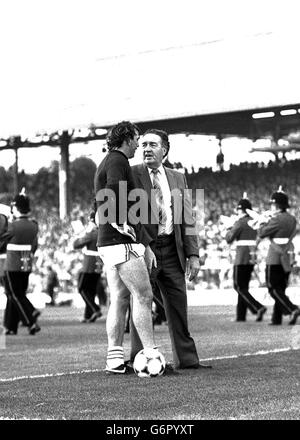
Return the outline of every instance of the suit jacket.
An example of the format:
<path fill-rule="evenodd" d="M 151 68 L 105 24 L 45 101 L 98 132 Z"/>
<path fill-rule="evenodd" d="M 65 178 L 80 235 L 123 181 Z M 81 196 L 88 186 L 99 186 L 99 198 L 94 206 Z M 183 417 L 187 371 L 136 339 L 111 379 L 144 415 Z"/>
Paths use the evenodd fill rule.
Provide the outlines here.
<path fill-rule="evenodd" d="M 225 237 L 226 240 L 229 244 L 236 240 L 236 252 L 234 265 L 250 265 L 254 264 L 254 255 L 256 247 L 256 240 L 257 232 L 252 228 L 248 225 L 251 216 L 246 215 L 236 221 L 232 228 L 228 231 Z"/>
<path fill-rule="evenodd" d="M 171 192 L 173 223 L 177 253 L 179 258 L 182 269 L 185 273 L 186 267 L 186 259 L 192 255 L 199 256 L 198 236 L 196 232 L 196 223 L 192 213 L 192 203 L 190 199 L 184 191 L 187 187 L 185 176 L 180 172 L 164 167 Z M 143 163 L 132 167 L 132 170 L 135 181 L 136 187 L 143 189 L 148 193 L 148 216 L 147 221 L 143 224 L 147 233 L 155 243 L 158 233 L 158 223 L 151 222 L 151 216 L 155 217 L 154 211 L 151 208 L 151 190 L 153 190 L 152 183 L 147 168 Z"/>

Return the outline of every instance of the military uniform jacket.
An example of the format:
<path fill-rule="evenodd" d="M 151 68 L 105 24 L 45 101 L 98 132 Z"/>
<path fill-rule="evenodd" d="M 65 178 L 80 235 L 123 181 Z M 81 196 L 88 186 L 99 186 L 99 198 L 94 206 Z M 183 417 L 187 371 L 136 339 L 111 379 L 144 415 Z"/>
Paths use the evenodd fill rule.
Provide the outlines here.
<path fill-rule="evenodd" d="M 8 223 L 7 229 L 0 237 L 0 248 L 6 248 L 7 257 L 4 268 L 8 271 L 25 272 L 31 272 L 33 256 L 37 248 L 38 242 L 37 236 L 38 234 L 38 225 L 36 221 L 25 215 L 23 215 Z"/>
<path fill-rule="evenodd" d="M 251 265 L 255 263 L 254 259 L 255 257 L 256 242 L 257 232 L 252 228 L 248 224 L 250 216 L 246 215 L 237 221 L 236 221 L 232 228 L 228 231 L 225 237 L 226 241 L 230 244 L 236 241 L 236 253 L 235 258 L 234 265 Z"/>
<path fill-rule="evenodd" d="M 264 238 L 269 237 L 271 241 L 268 252 L 266 262 L 267 265 L 279 265 L 283 263 L 282 257 L 287 257 L 287 253 L 293 246 L 291 242 L 296 230 L 296 218 L 292 215 L 287 212 L 280 212 L 270 219 L 269 222 L 261 226 L 258 231 L 259 238 Z"/>
<path fill-rule="evenodd" d="M 101 273 L 101 260 L 98 254 L 96 245 L 97 243 L 98 231 L 96 227 L 90 231 L 85 233 L 82 237 L 76 239 L 73 244 L 74 249 L 82 249 L 84 256 L 83 263 L 82 272 L 87 273 Z"/>
<path fill-rule="evenodd" d="M 6 250 L 5 252 L 6 247 L 5 243 L 2 243 L 3 247 L 3 249 L 0 248 L 0 276 L 1 278 L 4 274 L 4 267 L 6 259 Z M 0 237 L 1 237 L 3 233 L 7 231 L 8 222 L 6 216 L 2 214 L 0 214 Z M 0 241 L 0 247 L 1 245 L 1 239 Z"/>

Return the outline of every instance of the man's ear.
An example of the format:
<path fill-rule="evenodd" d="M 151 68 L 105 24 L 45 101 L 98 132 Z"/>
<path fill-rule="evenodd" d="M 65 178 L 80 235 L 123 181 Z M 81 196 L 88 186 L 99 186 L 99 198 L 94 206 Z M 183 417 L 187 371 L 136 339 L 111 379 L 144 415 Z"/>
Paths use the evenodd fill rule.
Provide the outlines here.
<path fill-rule="evenodd" d="M 163 155 L 165 159 L 166 156 L 168 151 L 166 147 L 165 146 L 161 147 L 163 148 Z"/>

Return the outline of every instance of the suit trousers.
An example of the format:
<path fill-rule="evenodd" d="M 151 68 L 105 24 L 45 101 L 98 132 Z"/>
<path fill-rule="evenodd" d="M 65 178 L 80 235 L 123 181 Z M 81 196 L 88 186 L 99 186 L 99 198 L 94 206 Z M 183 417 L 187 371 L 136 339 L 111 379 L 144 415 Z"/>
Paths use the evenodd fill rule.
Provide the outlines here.
<path fill-rule="evenodd" d="M 288 281 L 290 272 L 284 272 L 282 265 L 266 265 L 266 281 L 269 292 L 271 296 L 275 301 L 273 309 L 272 322 L 276 324 L 282 324 L 282 315 L 288 315 L 292 313 L 298 307 L 292 303 L 285 293 L 285 291 L 288 285 Z"/>
<path fill-rule="evenodd" d="M 26 326 L 31 327 L 36 319 L 32 315 L 35 309 L 27 297 L 26 294 L 28 286 L 29 276 L 30 272 L 20 272 L 6 271 L 4 277 L 5 292 L 7 297 L 7 302 L 4 317 L 4 325 L 7 330 L 17 332 L 19 321 L 21 321 Z"/>
<path fill-rule="evenodd" d="M 254 267 L 253 265 L 235 265 L 233 274 L 234 282 L 234 289 L 238 292 L 237 313 L 236 319 L 239 321 L 244 321 L 246 318 L 247 309 L 249 309 L 253 314 L 257 314 L 258 310 L 264 306 L 256 300 L 249 292 L 249 285 L 251 277 L 252 272 Z"/>
<path fill-rule="evenodd" d="M 153 269 L 151 276 L 151 282 L 154 290 L 156 282 L 160 289 L 168 325 L 171 342 L 173 358 L 175 368 L 184 368 L 198 363 L 199 359 L 194 341 L 190 334 L 188 329 L 187 300 L 185 275 L 181 267 L 177 252 L 174 234 L 157 238 L 154 250 L 157 261 L 157 268 Z M 131 354 L 131 360 L 135 355 L 142 347 L 135 329 L 132 327 L 131 336 L 132 349 Z"/>

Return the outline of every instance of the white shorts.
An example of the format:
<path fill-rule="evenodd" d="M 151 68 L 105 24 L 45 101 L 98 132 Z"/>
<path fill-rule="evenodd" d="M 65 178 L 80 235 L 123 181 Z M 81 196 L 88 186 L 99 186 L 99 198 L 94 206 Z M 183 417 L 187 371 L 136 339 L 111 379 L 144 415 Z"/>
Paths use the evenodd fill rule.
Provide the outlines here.
<path fill-rule="evenodd" d="M 130 259 L 130 253 L 137 257 L 143 256 L 145 252 L 145 246 L 141 243 L 133 243 L 131 244 L 122 244 L 98 247 L 98 253 L 107 269 L 108 268 L 112 267 L 125 262 Z"/>

